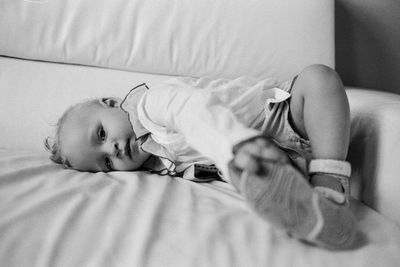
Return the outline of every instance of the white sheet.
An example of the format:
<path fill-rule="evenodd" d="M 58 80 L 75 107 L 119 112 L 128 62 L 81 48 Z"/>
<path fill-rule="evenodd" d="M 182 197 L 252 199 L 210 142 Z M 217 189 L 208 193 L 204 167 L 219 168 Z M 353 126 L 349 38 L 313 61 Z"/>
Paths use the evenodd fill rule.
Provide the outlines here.
<path fill-rule="evenodd" d="M 392 222 L 358 202 L 352 203 L 361 227 L 369 242 L 354 251 L 333 252 L 305 245 L 275 230 L 252 213 L 229 185 L 219 182 L 211 184 L 198 184 L 177 178 L 164 177 L 138 172 L 121 172 L 89 174 L 65 169 L 50 162 L 45 154 L 0 150 L 0 265 L 9 267 L 34 266 L 42 267 L 83 266 L 87 267 L 138 266 L 270 266 L 325 267 L 350 266 L 355 267 L 382 266 L 389 267 L 400 266 L 400 229 Z"/>

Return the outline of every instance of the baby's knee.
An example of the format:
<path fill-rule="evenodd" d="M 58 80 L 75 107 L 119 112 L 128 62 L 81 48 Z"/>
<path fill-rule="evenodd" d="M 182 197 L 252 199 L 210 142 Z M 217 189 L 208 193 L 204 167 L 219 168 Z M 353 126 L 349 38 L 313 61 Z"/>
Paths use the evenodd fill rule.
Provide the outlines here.
<path fill-rule="evenodd" d="M 329 92 L 342 91 L 344 90 L 342 82 L 339 76 L 335 70 L 325 65 L 319 64 L 315 64 L 307 67 L 300 73 L 299 78 L 302 78 L 307 85 L 308 91 L 314 91 L 311 93 L 321 92 L 326 94 L 329 89 Z"/>

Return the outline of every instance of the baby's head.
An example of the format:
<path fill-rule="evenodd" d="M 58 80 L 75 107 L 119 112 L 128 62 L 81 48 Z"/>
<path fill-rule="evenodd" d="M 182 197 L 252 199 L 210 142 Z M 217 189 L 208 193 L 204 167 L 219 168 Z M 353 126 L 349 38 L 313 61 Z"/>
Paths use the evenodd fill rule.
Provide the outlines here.
<path fill-rule="evenodd" d="M 96 99 L 77 104 L 66 110 L 58 122 L 54 140 L 51 145 L 48 138 L 45 142 L 46 148 L 52 152 L 51 159 L 56 162 L 77 170 L 94 172 L 103 171 L 105 172 L 115 170 L 136 170 L 148 159 L 149 155 L 141 149 L 134 132 L 127 113 L 120 108 L 120 100 L 115 98 L 103 98 L 101 99 Z"/>

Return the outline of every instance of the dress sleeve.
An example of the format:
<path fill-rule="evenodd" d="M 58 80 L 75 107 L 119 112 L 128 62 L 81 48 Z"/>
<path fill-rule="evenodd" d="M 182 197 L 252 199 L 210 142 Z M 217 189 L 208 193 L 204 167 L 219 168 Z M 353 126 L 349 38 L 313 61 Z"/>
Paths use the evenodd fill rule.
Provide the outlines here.
<path fill-rule="evenodd" d="M 261 134 L 257 131 L 246 127 L 238 121 L 232 111 L 227 107 L 217 98 L 212 96 L 207 91 L 187 86 L 166 86 L 149 89 L 138 104 L 138 117 L 145 126 L 150 123 L 164 128 L 168 131 L 174 131 L 183 134 L 187 143 L 204 156 L 212 160 L 224 173 L 227 165 L 233 158 L 232 148 L 240 142 Z"/>

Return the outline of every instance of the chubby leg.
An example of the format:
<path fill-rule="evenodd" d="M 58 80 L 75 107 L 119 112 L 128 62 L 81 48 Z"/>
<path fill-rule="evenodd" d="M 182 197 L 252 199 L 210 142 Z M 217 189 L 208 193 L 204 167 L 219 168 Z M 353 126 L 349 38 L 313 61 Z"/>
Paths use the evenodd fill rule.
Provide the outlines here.
<path fill-rule="evenodd" d="M 341 80 L 335 71 L 328 67 L 323 65 L 313 65 L 304 69 L 299 75 L 292 88 L 292 97 L 290 105 L 290 118 L 293 126 L 299 134 L 310 140 L 312 147 L 313 159 L 345 160 L 347 155 L 349 143 L 350 129 L 350 115 L 348 101 Z M 324 174 L 316 174 L 311 177 L 311 183 L 316 186 L 322 186 L 330 188 L 340 192 L 344 190 L 339 182 L 328 175 Z"/>
<path fill-rule="evenodd" d="M 306 68 L 300 73 L 293 86 L 292 91 L 292 97 L 290 105 L 290 113 L 292 122 L 297 131 L 304 137 L 308 138 L 312 145 L 314 158 L 344 160 L 347 155 L 349 142 L 350 128 L 350 114 L 348 101 L 341 80 L 334 70 L 324 65 L 313 65 Z"/>

